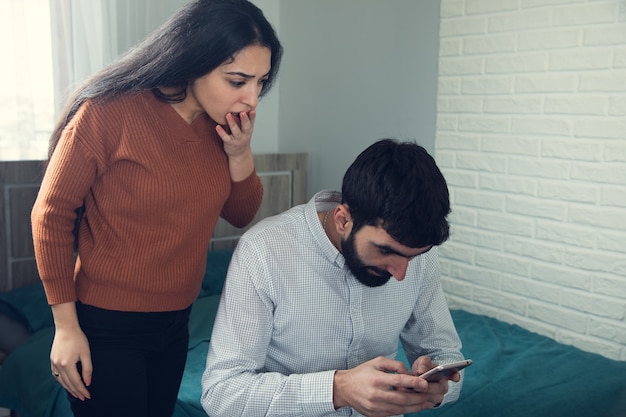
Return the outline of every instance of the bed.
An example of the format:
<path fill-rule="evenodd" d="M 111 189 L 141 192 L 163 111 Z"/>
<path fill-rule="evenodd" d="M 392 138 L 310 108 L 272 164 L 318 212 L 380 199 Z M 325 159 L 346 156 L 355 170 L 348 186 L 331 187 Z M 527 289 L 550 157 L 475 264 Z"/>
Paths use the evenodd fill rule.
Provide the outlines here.
<path fill-rule="evenodd" d="M 626 362 L 615 361 L 565 345 L 515 326 L 495 319 L 458 310 L 452 310 L 452 315 L 464 345 L 463 351 L 465 356 L 474 360 L 474 365 L 466 369 L 465 385 L 458 403 L 418 414 L 421 416 L 464 417 L 516 416 L 559 417 L 626 417 Z M 52 319 L 40 283 L 34 283 L 13 292 L 0 295 L 0 304 L 8 305 L 27 322 L 32 334 L 11 353 L 0 370 L 0 406 L 16 409 L 21 417 L 71 417 L 70 409 L 63 390 L 50 374 L 48 355 L 53 335 Z M 209 252 L 207 263 L 212 266 L 206 273 L 201 293 L 192 308 L 188 360 L 173 417 L 207 417 L 198 402 L 201 392 L 200 382 L 212 327 L 226 270 L 232 250 L 225 249 Z M 398 358 L 407 362 L 400 345 Z M 591 377 L 581 376 L 590 371 Z"/>
<path fill-rule="evenodd" d="M 464 388 L 457 403 L 410 416 L 477 417 L 626 417 L 626 362 L 613 360 L 566 345 L 516 326 L 491 318 L 459 310 L 452 310 L 452 315 L 463 344 L 463 355 L 474 360 L 474 365 L 466 369 Z M 6 345 L 10 351 L 0 368 L 0 407 L 10 408 L 21 417 L 72 417 L 65 393 L 51 375 L 48 356 L 53 335 L 52 318 L 40 282 L 34 281 L 0 294 L 0 317 L 5 318 L 5 341 L 0 340 L 0 350 Z M 199 403 L 201 391 L 200 381 L 209 344 L 212 326 L 233 246 L 243 231 L 221 224 L 217 230 L 207 260 L 207 269 L 199 296 L 193 305 L 190 320 L 190 339 L 187 364 L 173 417 L 207 417 Z M 259 218 L 281 211 L 292 205 L 304 202 L 307 194 L 297 187 L 306 187 L 306 156 L 298 155 L 268 156 L 267 166 L 257 161 L 257 167 L 263 174 L 266 196 Z M 407 360 L 399 344 L 398 360 Z"/>

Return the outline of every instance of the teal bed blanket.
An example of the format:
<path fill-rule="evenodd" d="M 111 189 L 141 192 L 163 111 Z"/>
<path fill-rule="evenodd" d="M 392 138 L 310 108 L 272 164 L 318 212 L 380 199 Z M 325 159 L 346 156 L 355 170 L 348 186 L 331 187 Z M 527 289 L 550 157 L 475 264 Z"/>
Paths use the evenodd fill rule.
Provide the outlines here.
<path fill-rule="evenodd" d="M 474 365 L 466 369 L 464 386 L 459 402 L 408 416 L 435 417 L 626 417 L 626 362 L 613 360 L 566 345 L 516 326 L 491 318 L 454 309 L 452 315 L 463 344 L 463 355 L 474 360 Z M 0 369 L 0 406 L 18 411 L 20 417 L 72 417 L 65 393 L 51 375 L 49 365 L 49 352 L 53 336 L 49 310 L 39 283 L 28 289 L 21 289 L 18 303 L 5 294 L 0 294 L 0 310 L 25 319 L 33 334 L 9 355 Z M 177 403 L 173 417 L 207 417 L 200 405 L 201 388 L 200 383 L 209 344 L 209 339 L 230 254 L 226 251 L 212 254 L 209 259 L 211 267 L 206 276 L 201 295 L 193 305 L 190 320 L 190 339 L 187 363 Z M 407 361 L 400 345 L 398 359 Z M 27 306 L 26 312 L 19 309 L 20 302 Z"/>
<path fill-rule="evenodd" d="M 474 359 L 474 364 L 465 370 L 465 380 L 460 400 L 454 404 L 445 406 L 438 410 L 431 410 L 418 414 L 423 417 L 439 416 L 448 417 L 626 417 L 626 362 L 613 360 L 566 345 L 516 326 L 495 319 L 454 309 L 452 315 L 463 344 L 464 357 Z"/>

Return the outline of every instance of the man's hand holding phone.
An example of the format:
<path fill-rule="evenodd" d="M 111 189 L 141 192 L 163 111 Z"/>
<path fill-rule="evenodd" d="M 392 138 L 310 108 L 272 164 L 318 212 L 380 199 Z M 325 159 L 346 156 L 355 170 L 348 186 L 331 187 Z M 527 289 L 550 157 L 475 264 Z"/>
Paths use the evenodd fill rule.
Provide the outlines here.
<path fill-rule="evenodd" d="M 435 383 L 429 383 L 413 374 L 402 362 L 382 357 L 378 357 L 351 369 L 336 371 L 334 376 L 333 391 L 333 402 L 336 409 L 347 406 L 354 408 L 362 414 L 374 417 L 379 417 L 413 413 L 432 408 L 443 399 L 442 385 Z"/>
<path fill-rule="evenodd" d="M 441 365 L 435 365 L 428 356 L 421 356 L 413 363 L 413 374 L 428 381 L 428 389 L 422 393 L 429 395 L 429 400 L 437 406 L 443 401 L 444 396 L 448 391 L 448 381 L 459 382 L 460 378 L 459 371 L 472 364 L 472 360 L 467 360 Z"/>
<path fill-rule="evenodd" d="M 349 406 L 363 414 L 375 417 L 411 413 L 431 408 L 441 403 L 448 390 L 448 380 L 458 382 L 460 379 L 459 370 L 471 364 L 471 360 L 437 367 L 428 356 L 422 356 L 415 361 L 410 372 L 402 362 L 382 357 L 375 358 L 349 370 L 336 371 L 334 376 L 333 391 L 333 401 L 336 408 Z"/>

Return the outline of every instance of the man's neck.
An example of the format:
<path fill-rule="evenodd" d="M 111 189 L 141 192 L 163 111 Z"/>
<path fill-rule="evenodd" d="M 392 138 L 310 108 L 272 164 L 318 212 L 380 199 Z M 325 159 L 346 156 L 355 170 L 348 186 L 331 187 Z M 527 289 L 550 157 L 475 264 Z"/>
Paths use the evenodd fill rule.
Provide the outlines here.
<path fill-rule="evenodd" d="M 335 208 L 326 211 L 318 212 L 318 216 L 323 229 L 332 244 L 341 252 L 340 237 L 336 229 L 335 225 L 334 214 Z"/>

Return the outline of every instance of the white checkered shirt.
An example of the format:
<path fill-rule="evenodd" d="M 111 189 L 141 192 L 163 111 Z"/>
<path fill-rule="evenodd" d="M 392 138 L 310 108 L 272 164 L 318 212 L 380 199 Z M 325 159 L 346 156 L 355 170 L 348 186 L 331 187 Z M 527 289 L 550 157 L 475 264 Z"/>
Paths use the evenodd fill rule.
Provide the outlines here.
<path fill-rule="evenodd" d="M 345 265 L 344 258 L 328 239 L 316 212 L 329 210 L 340 202 L 340 192 L 322 191 L 307 203 L 261 222 L 245 233 L 233 255 L 212 334 L 203 381 L 202 405 L 210 416 L 316 416 L 361 415 L 347 406 L 336 410 L 333 405 L 333 379 L 335 370 L 349 369 L 378 356 L 396 358 L 399 336 L 410 364 L 420 355 L 429 355 L 436 364 L 462 360 L 461 345 L 449 312 L 440 283 L 436 247 L 412 260 L 403 281 L 392 279 L 382 287 L 370 288 L 357 281 Z M 458 399 L 461 383 L 451 383 L 444 403 Z"/>

